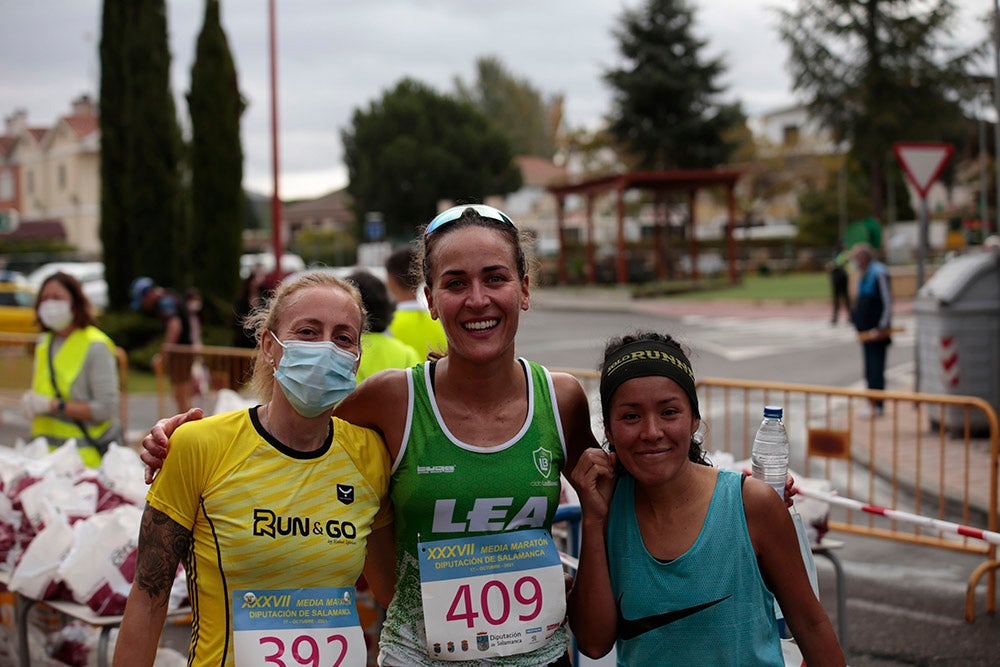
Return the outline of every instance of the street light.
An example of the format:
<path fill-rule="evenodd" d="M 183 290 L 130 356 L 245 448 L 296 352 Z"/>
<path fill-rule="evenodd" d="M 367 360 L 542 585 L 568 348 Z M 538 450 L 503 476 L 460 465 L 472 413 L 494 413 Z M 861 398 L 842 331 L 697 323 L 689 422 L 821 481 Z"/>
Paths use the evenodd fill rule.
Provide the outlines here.
<path fill-rule="evenodd" d="M 994 76 L 994 105 L 997 116 L 994 126 L 995 161 L 1000 160 L 1000 0 L 994 0 L 994 12 L 992 30 L 992 34 L 994 46 L 994 63 L 995 67 Z M 1000 232 L 1000 169 L 995 166 L 996 182 L 996 191 L 995 208 L 997 218 L 994 225 L 994 231 Z"/>
<path fill-rule="evenodd" d="M 269 0 L 269 40 L 270 62 L 271 108 L 272 176 L 273 185 L 271 205 L 272 231 L 272 242 L 274 254 L 274 276 L 281 276 L 281 259 L 283 254 L 281 204 L 279 193 L 279 161 L 278 138 L 277 93 L 276 38 L 275 15 L 275 0 Z"/>

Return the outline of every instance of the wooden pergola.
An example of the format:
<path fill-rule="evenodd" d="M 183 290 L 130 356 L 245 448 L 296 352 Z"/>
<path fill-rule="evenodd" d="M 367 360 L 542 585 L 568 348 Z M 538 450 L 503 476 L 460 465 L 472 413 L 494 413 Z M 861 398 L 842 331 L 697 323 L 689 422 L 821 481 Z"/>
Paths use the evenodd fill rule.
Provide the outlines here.
<path fill-rule="evenodd" d="M 586 198 L 586 239 L 587 283 L 596 283 L 596 270 L 593 221 L 593 201 L 598 195 L 611 191 L 616 192 L 617 208 L 616 274 L 618 285 L 627 283 L 626 247 L 624 234 L 625 192 L 632 189 L 653 191 L 658 204 L 663 193 L 680 191 L 688 193 L 688 227 L 689 249 L 693 277 L 697 278 L 698 243 L 695 237 L 695 203 L 697 192 L 704 188 L 726 187 L 728 202 L 728 221 L 726 227 L 727 256 L 730 282 L 737 282 L 735 241 L 733 234 L 735 226 L 735 186 L 744 171 L 733 169 L 705 169 L 697 170 L 644 171 L 590 177 L 570 183 L 548 185 L 547 190 L 557 198 L 557 223 L 559 243 L 558 262 L 558 281 L 561 285 L 567 281 L 565 242 L 565 198 L 571 195 L 580 195 Z M 657 221 L 655 235 L 657 278 L 662 279 L 666 276 L 662 252 L 662 225 Z"/>

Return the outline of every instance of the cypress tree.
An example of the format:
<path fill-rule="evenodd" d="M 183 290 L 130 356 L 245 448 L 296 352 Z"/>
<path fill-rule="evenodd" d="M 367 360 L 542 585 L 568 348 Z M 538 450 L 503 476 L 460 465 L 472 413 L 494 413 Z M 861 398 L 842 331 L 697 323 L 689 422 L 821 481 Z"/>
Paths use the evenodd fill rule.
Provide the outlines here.
<path fill-rule="evenodd" d="M 218 0 L 206 0 L 203 25 L 197 41 L 196 58 L 191 71 L 191 89 L 187 97 L 192 131 L 190 154 L 192 217 L 191 240 L 201 256 L 210 257 L 212 261 L 195 263 L 192 268 L 194 281 L 203 294 L 207 317 L 217 319 L 231 312 L 231 304 L 239 286 L 239 257 L 242 247 L 242 230 L 244 225 L 243 156 L 240 140 L 240 119 L 244 106 L 238 87 L 237 74 L 225 33 L 221 25 Z"/>
<path fill-rule="evenodd" d="M 134 106 L 130 118 L 134 142 L 134 199 L 129 223 L 140 229 L 135 260 L 143 271 L 165 286 L 180 287 L 190 261 L 186 248 L 186 240 L 181 215 L 181 190 L 180 169 L 181 141 L 173 97 L 170 87 L 170 54 L 168 45 L 165 0 L 132 0 L 137 12 L 129 43 L 132 67 L 129 84 Z"/>
<path fill-rule="evenodd" d="M 150 275 L 161 285 L 178 286 L 189 262 L 181 209 L 180 153 L 181 143 L 169 78 L 170 56 L 167 39 L 165 0 L 105 0 L 102 21 L 101 55 L 102 183 L 102 215 L 101 232 L 111 304 L 114 308 L 127 305 L 127 287 L 132 278 L 140 274 Z"/>
<path fill-rule="evenodd" d="M 130 0 L 105 0 L 103 4 L 100 49 L 101 72 L 100 87 L 101 159 L 101 201 L 100 234 L 110 307 L 116 309 L 127 307 L 127 289 L 135 269 L 132 260 L 135 254 L 135 241 L 131 234 L 133 228 L 126 223 L 131 193 L 128 162 L 128 101 L 127 94 L 128 62 L 125 50 L 126 29 L 131 5 Z"/>

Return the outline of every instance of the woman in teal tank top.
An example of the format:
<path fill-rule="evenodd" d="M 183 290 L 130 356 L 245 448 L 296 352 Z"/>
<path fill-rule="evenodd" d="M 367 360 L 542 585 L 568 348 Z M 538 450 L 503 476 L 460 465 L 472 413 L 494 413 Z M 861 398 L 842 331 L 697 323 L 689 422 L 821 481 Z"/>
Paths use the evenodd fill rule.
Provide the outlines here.
<path fill-rule="evenodd" d="M 585 451 L 570 477 L 580 496 L 583 518 L 580 566 L 569 604 L 571 625 L 583 654 L 597 659 L 616 647 L 618 665 L 642 666 L 655 664 L 784 665 L 773 605 L 776 597 L 808 665 L 844 665 L 844 657 L 828 617 L 812 591 L 800 554 L 794 524 L 781 498 L 762 482 L 710 466 L 696 436 L 700 421 L 694 374 L 685 353 L 671 337 L 648 332 L 611 341 L 605 351 L 600 388 L 605 431 L 610 450 Z"/>
<path fill-rule="evenodd" d="M 516 358 L 515 346 L 520 313 L 529 307 L 529 277 L 519 232 L 506 214 L 487 205 L 456 206 L 436 216 L 420 235 L 417 268 L 422 273 L 430 313 L 445 327 L 448 354 L 437 362 L 409 370 L 387 369 L 367 379 L 335 409 L 335 415 L 357 425 L 371 428 L 382 434 L 392 462 L 392 492 L 396 518 L 394 530 L 375 531 L 369 538 L 365 577 L 388 613 L 381 640 L 381 665 L 502 665 L 512 667 L 569 666 L 564 591 L 553 593 L 553 571 L 547 559 L 551 523 L 558 501 L 559 471 L 569 472 L 585 448 L 598 446 L 591 431 L 587 396 L 577 379 Z M 166 454 L 167 436 L 182 422 L 198 415 L 192 412 L 161 421 L 144 440 L 143 460 L 155 469 Z M 438 563 L 472 568 L 475 558 L 504 570 L 494 577 L 489 572 L 442 580 L 419 568 L 429 554 L 450 557 Z M 453 586 L 444 605 L 424 599 L 443 586 Z M 443 637 L 453 627 L 474 631 L 470 639 Z M 515 618 L 527 619 L 521 628 L 513 628 Z M 434 516 L 421 515 L 428 506 Z"/>

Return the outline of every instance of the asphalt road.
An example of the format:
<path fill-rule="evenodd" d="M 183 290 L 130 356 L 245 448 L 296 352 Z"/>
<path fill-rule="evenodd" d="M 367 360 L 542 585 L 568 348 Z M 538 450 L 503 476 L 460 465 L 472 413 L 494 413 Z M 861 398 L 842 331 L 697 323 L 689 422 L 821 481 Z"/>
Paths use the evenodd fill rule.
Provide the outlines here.
<path fill-rule="evenodd" d="M 980 583 L 977 599 L 977 619 L 971 624 L 964 621 L 965 590 L 969 575 L 983 561 L 982 557 L 875 538 L 830 534 L 845 545 L 834 553 L 843 566 L 846 582 L 847 654 L 853 667 L 888 667 L 908 665 L 1000 665 L 1000 616 L 986 614 L 985 584 Z M 691 348 L 696 375 L 840 386 L 860 386 L 861 370 L 860 352 L 852 331 L 842 324 L 837 328 L 813 312 L 797 317 L 755 317 L 650 315 L 645 313 L 577 311 L 536 309 L 524 315 L 518 339 L 518 353 L 552 367 L 595 368 L 607 338 L 636 329 L 652 329 L 673 334 Z M 905 383 L 913 374 L 913 334 L 898 336 L 889 353 L 888 371 Z M 835 576 L 833 565 L 820 556 L 816 561 L 822 601 L 837 628 Z M 897 318 L 912 331 L 912 320 Z"/>
<path fill-rule="evenodd" d="M 756 312 L 753 317 L 735 317 L 728 314 L 688 316 L 597 310 L 557 310 L 537 306 L 524 314 L 517 344 L 518 353 L 551 367 L 595 369 L 606 339 L 636 329 L 650 328 L 674 334 L 690 348 L 697 376 L 773 380 L 835 386 L 858 386 L 861 375 L 860 354 L 852 332 L 846 326 L 833 327 L 815 311 L 769 319 Z M 969 555 L 873 538 L 831 534 L 845 545 L 835 552 L 846 574 L 847 653 L 854 667 L 888 667 L 908 665 L 1000 665 L 1000 618 L 986 613 L 985 585 L 979 585 L 974 623 L 965 623 L 963 616 L 966 581 L 983 559 Z M 834 569 L 825 558 L 817 558 L 821 601 L 838 627 Z M 133 396 L 130 400 L 130 427 L 136 436 L 156 418 L 155 396 Z M 890 350 L 889 369 L 903 379 L 912 375 L 912 337 L 900 336 Z M 0 442 L 11 442 L 25 427 L 9 409 L 0 428 Z M 164 643 L 181 651 L 186 650 L 187 628 L 168 626 L 164 634 Z"/>

